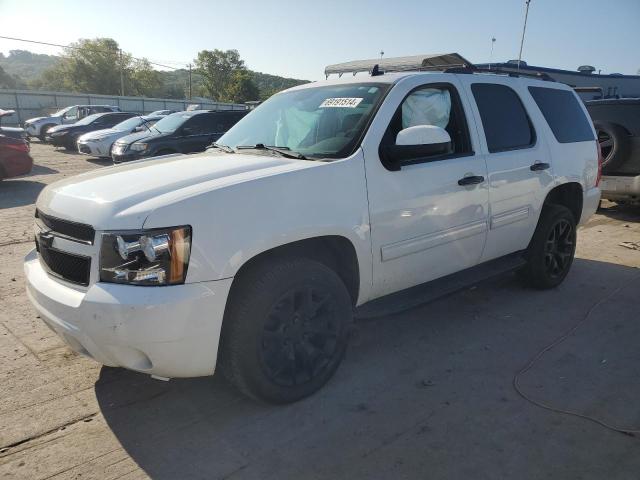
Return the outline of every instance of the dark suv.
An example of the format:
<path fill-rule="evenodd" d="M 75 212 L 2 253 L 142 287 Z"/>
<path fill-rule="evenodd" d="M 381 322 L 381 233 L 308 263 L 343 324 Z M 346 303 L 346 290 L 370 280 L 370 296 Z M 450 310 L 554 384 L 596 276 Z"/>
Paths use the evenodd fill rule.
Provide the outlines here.
<path fill-rule="evenodd" d="M 249 112 L 247 111 L 211 111 L 198 110 L 192 111 L 178 112 L 167 116 L 156 123 L 150 130 L 125 136 L 113 144 L 112 155 L 114 163 L 119 163 L 143 158 L 176 153 L 187 153 L 204 151 L 206 147 L 219 138 Z"/>

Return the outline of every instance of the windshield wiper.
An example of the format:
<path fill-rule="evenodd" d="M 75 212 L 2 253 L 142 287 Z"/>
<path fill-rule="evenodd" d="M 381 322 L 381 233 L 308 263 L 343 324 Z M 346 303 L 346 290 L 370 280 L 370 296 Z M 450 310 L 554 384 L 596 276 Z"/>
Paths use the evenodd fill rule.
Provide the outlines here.
<path fill-rule="evenodd" d="M 247 149 L 260 150 L 264 150 L 274 152 L 285 158 L 291 158 L 296 159 L 307 160 L 308 158 L 298 152 L 292 151 L 287 147 L 267 146 L 261 143 L 259 143 L 252 146 L 248 145 L 242 145 L 236 146 L 236 150 Z"/>
<path fill-rule="evenodd" d="M 227 153 L 235 153 L 234 149 L 226 145 L 217 143 L 218 142 L 214 142 L 208 146 L 207 149 L 214 148 L 220 149 L 221 150 Z"/>

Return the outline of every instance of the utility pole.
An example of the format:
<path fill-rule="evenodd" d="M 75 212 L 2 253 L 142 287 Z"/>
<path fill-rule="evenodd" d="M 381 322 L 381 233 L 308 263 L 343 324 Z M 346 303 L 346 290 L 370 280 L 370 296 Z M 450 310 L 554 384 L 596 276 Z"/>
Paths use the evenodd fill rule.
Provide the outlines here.
<path fill-rule="evenodd" d="M 120 95 L 124 97 L 124 71 L 123 73 L 124 68 L 123 59 L 122 49 L 119 49 L 120 69 Z"/>
<path fill-rule="evenodd" d="M 496 41 L 496 37 L 492 37 L 491 42 L 491 46 L 489 64 L 489 69 L 491 69 L 491 67 L 493 59 L 494 45 Z"/>
<path fill-rule="evenodd" d="M 384 55 L 384 51 L 382 50 L 378 53 L 380 53 L 380 58 L 382 61 L 382 59 Z"/>
<path fill-rule="evenodd" d="M 522 55 L 523 46 L 525 35 L 528 15 L 530 0 L 526 0 L 525 2 L 526 6 L 525 15 L 522 34 L 518 59 L 517 69 L 520 70 L 521 59 Z"/>
<path fill-rule="evenodd" d="M 188 93 L 188 97 L 190 101 L 192 98 L 192 63 L 188 64 L 189 70 L 189 78 Z"/>

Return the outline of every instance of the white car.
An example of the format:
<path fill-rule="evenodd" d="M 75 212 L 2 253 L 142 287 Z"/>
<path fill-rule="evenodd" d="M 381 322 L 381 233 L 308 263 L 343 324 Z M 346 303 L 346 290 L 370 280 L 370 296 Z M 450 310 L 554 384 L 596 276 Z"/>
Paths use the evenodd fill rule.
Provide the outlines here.
<path fill-rule="evenodd" d="M 147 116 L 138 116 L 127 119 L 111 128 L 93 131 L 80 136 L 77 141 L 77 148 L 79 153 L 94 157 L 105 158 L 111 158 L 111 149 L 114 142 L 119 139 L 134 132 L 139 132 L 150 129 L 155 123 L 163 117 L 162 115 L 153 116 L 149 115 Z"/>
<path fill-rule="evenodd" d="M 565 279 L 574 258 L 577 226 L 594 214 L 599 201 L 599 156 L 594 130 L 582 103 L 571 89 L 563 84 L 497 74 L 404 71 L 393 73 L 368 76 L 350 76 L 302 85 L 274 95 L 231 128 L 214 147 L 200 154 L 172 156 L 93 171 L 46 186 L 37 200 L 36 247 L 24 260 L 28 295 L 45 322 L 74 350 L 110 366 L 118 366 L 165 378 L 213 375 L 217 363 L 236 386 L 252 397 L 275 403 L 291 402 L 311 394 L 329 380 L 343 358 L 355 309 L 428 281 L 428 289 L 459 271 L 458 281 L 501 266 L 518 267 L 523 278 L 536 288 L 553 288 Z"/>

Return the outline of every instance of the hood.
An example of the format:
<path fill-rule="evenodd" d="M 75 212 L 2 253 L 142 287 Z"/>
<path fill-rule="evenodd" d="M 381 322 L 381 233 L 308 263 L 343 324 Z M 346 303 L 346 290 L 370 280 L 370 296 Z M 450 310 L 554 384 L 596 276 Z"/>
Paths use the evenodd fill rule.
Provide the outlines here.
<path fill-rule="evenodd" d="M 111 128 L 107 129 L 104 129 L 92 131 L 82 135 L 79 139 L 84 140 L 95 140 L 124 134 L 125 132 Z"/>
<path fill-rule="evenodd" d="M 125 136 L 119 139 L 117 143 L 129 145 L 137 141 L 163 138 L 169 136 L 173 134 L 173 132 L 165 133 L 160 133 L 155 130 L 144 130 L 144 131 L 132 133 Z"/>
<path fill-rule="evenodd" d="M 45 116 L 40 116 L 42 117 L 36 117 L 28 119 L 25 123 L 32 123 L 30 124 L 36 123 L 40 121 L 47 120 L 53 120 L 54 122 L 60 119 L 60 117 L 56 117 L 50 116 L 49 117 Z"/>
<path fill-rule="evenodd" d="M 77 128 L 79 127 L 73 124 L 66 124 L 64 125 L 58 125 L 50 128 L 47 133 L 50 134 L 56 132 L 64 131 L 69 130 L 73 128 Z"/>
<path fill-rule="evenodd" d="M 99 230 L 141 228 L 148 215 L 154 210 L 174 203 L 184 199 L 266 176 L 325 165 L 324 163 L 282 158 L 266 154 L 228 154 L 216 152 L 206 152 L 194 155 L 176 155 L 147 159 L 113 167 L 109 167 L 61 180 L 46 187 L 37 199 L 37 207 L 47 214 L 77 222 L 88 224 Z"/>

